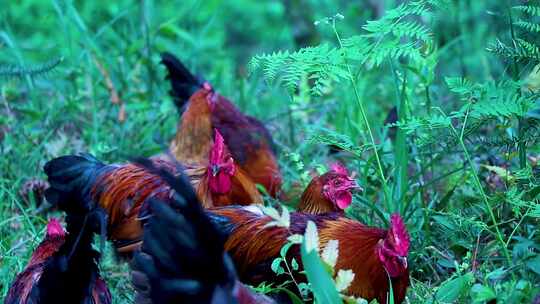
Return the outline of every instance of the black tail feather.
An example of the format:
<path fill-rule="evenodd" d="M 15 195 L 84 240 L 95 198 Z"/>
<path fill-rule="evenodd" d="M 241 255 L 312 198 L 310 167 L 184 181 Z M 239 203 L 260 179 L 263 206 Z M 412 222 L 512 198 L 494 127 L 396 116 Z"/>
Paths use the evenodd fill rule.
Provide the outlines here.
<path fill-rule="evenodd" d="M 215 303 L 216 297 L 223 299 L 222 303 L 235 303 L 233 292 L 234 285 L 236 281 L 236 273 L 228 255 L 224 251 L 225 237 L 206 215 L 188 179 L 183 175 L 176 177 L 167 170 L 155 167 L 152 162 L 144 159 L 138 159 L 138 163 L 163 178 L 176 192 L 172 199 L 166 202 L 153 200 L 148 202 L 153 215 L 149 220 L 145 228 L 142 251 L 136 255 L 133 276 L 133 281 L 138 291 L 137 303 Z"/>
<path fill-rule="evenodd" d="M 58 205 L 59 208 L 67 212 L 87 211 L 92 210 L 90 192 L 98 176 L 103 173 L 107 166 L 88 153 L 79 155 L 69 155 L 56 158 L 46 163 L 44 167 L 50 186 L 45 193 L 46 200 L 53 205 Z M 68 206 L 63 205 L 73 202 L 80 202 L 80 204 L 72 204 Z"/>
<path fill-rule="evenodd" d="M 100 233 L 104 224 L 102 220 L 106 214 L 101 208 L 97 208 L 85 214 L 67 212 L 66 220 L 67 226 L 67 235 L 64 243 L 48 262 L 38 283 L 32 290 L 34 298 L 39 299 L 39 303 L 85 303 L 95 303 L 94 290 L 101 300 L 98 304 L 106 304 L 111 303 L 111 296 L 99 273 L 98 263 L 100 258 L 100 253 L 93 248 L 92 244 L 94 234 Z M 75 205 L 73 203 L 61 205 Z"/>
<path fill-rule="evenodd" d="M 182 64 L 178 58 L 170 53 L 166 52 L 161 54 L 161 63 L 164 64 L 168 71 L 167 79 L 170 80 L 172 89 L 169 94 L 173 97 L 175 105 L 181 114 L 184 110 L 185 106 L 190 97 L 201 87 L 203 81 L 194 75 Z"/>

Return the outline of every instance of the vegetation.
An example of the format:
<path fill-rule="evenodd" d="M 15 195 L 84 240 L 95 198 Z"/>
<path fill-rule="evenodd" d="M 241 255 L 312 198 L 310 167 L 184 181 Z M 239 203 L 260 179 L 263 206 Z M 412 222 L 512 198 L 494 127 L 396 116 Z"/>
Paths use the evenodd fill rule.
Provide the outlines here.
<path fill-rule="evenodd" d="M 176 54 L 246 112 L 262 119 L 271 130 L 279 149 L 286 190 L 305 187 L 311 175 L 338 158 L 353 170 L 365 191 L 355 196 L 349 215 L 371 225 L 386 226 L 391 212 L 400 212 L 406 220 L 412 243 L 409 261 L 412 281 L 408 294 L 409 303 L 484 303 L 496 299 L 502 303 L 530 302 L 540 291 L 540 150 L 540 105 L 538 101 L 540 85 L 540 1 L 497 0 L 475 1 L 458 0 L 370 1 L 309 0 L 265 1 L 139 1 L 88 2 L 23 0 L 0 13 L 0 217 L 0 300 L 4 297 L 15 274 L 20 271 L 43 234 L 47 215 L 39 212 L 32 195 L 28 203 L 18 193 L 25 181 L 43 176 L 41 168 L 47 160 L 63 154 L 86 151 L 108 161 L 123 161 L 134 155 L 150 156 L 161 151 L 174 133 L 178 115 L 168 94 L 169 86 L 159 62 L 159 53 L 166 50 Z M 115 303 L 132 303 L 133 294 L 126 266 L 116 262 L 109 249 L 101 266 L 111 288 Z M 384 121 L 394 106 L 399 119 L 390 124 Z M 349 274 L 343 274 L 337 289 L 341 290 Z M 274 270 L 287 272 L 276 263 Z M 337 148 L 344 151 L 335 154 L 328 152 Z M 322 279 L 311 286 L 324 286 Z M 316 288 L 314 295 L 326 293 Z"/>

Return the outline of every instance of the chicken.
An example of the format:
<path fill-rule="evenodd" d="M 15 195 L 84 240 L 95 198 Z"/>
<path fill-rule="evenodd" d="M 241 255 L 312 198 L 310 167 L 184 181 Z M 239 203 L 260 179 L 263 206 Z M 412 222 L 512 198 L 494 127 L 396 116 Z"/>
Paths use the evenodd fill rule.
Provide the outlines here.
<path fill-rule="evenodd" d="M 166 201 L 148 200 L 152 214 L 145 226 L 143 247 L 141 251 L 136 254 L 132 274 L 133 284 L 137 292 L 135 303 L 139 304 L 160 303 L 212 303 L 267 304 L 274 303 L 270 298 L 255 293 L 237 280 L 235 269 L 229 256 L 225 252 L 223 247 L 226 238 L 209 219 L 204 212 L 189 182 L 185 178 L 172 176 L 168 171 L 156 168 L 150 161 L 145 163 L 150 171 L 157 172 L 177 193 L 182 193 L 182 197 L 174 196 Z"/>
<path fill-rule="evenodd" d="M 223 231 L 230 234 L 224 247 L 231 256 L 236 266 L 241 281 L 253 285 L 257 285 L 264 282 L 282 283 L 286 278 L 277 277 L 271 270 L 272 261 L 280 256 L 280 250 L 287 242 L 287 238 L 292 234 L 304 234 L 308 220 L 316 223 L 322 249 L 329 240 L 337 240 L 339 244 L 339 254 L 335 270 L 351 269 L 355 275 L 350 287 L 344 292 L 348 295 L 363 298 L 369 301 L 376 299 L 381 303 L 386 303 L 389 290 L 388 275 L 391 279 L 395 303 L 403 302 L 409 282 L 407 259 L 409 244 L 409 236 L 402 218 L 397 214 L 391 215 L 391 224 L 388 230 L 366 226 L 354 220 L 343 217 L 336 213 L 329 213 L 318 215 L 297 212 L 290 215 L 290 228 L 266 226 L 272 219 L 253 207 L 230 206 L 209 209 L 213 219 L 221 226 Z M 301 260 L 297 245 L 288 252 L 288 259 L 295 258 L 296 262 Z M 305 282 L 305 278 L 299 274 L 296 280 Z"/>
<path fill-rule="evenodd" d="M 314 177 L 302 194 L 298 207 L 298 211 L 314 214 L 320 214 L 333 212 L 337 212 L 343 215 L 345 209 L 352 203 L 352 195 L 351 190 L 356 189 L 363 190 L 356 183 L 354 179 L 350 177 L 345 167 L 339 164 L 334 164 L 329 171 L 320 176 Z"/>
<path fill-rule="evenodd" d="M 256 186 L 243 169 L 237 165 L 224 142 L 224 140 L 219 131 L 215 130 L 214 144 L 209 156 L 209 163 L 204 174 L 199 178 L 193 179 L 198 195 L 204 207 L 221 206 L 235 204 L 243 204 L 262 203 L 262 197 L 258 191 Z"/>
<path fill-rule="evenodd" d="M 142 227 L 140 221 L 143 203 L 149 197 L 165 198 L 171 195 L 170 187 L 157 176 L 134 163 L 106 165 L 90 155 L 71 155 L 57 158 L 52 160 L 45 165 L 45 169 L 51 188 L 63 193 L 71 193 L 80 199 L 90 199 L 96 201 L 108 213 L 108 236 L 114 243 L 119 253 L 128 253 L 140 245 L 142 234 Z M 186 169 L 204 207 L 228 205 L 234 203 L 239 204 L 262 203 L 262 198 L 255 186 L 246 175 L 241 168 L 237 167 L 230 155 L 219 132 L 215 131 L 215 143 L 207 156 L 208 162 L 203 166 L 190 166 Z M 176 172 L 176 164 L 160 159 L 154 159 L 153 162 L 168 169 L 172 172 Z"/>
<path fill-rule="evenodd" d="M 4 304 L 47 303 L 83 303 L 106 304 L 112 303 L 110 293 L 105 283 L 101 277 L 96 263 L 100 256 L 92 247 L 92 238 L 95 231 L 92 214 L 86 217 L 67 215 L 67 235 L 58 220 L 52 218 L 47 225 L 45 238 L 35 250 L 30 261 L 24 271 L 17 275 L 9 290 Z"/>
<path fill-rule="evenodd" d="M 277 162 L 272 137 L 266 128 L 261 122 L 254 118 L 243 114 L 227 99 L 215 92 L 210 84 L 197 78 L 172 54 L 164 53 L 161 58 L 168 71 L 168 75 L 172 88 L 171 94 L 174 98 L 175 104 L 182 116 L 178 126 L 176 136 L 172 142 L 170 150 L 181 163 L 188 163 L 205 157 L 210 145 L 212 130 L 217 129 L 223 136 L 233 158 L 255 183 L 262 185 L 271 196 L 276 197 L 280 191 L 282 180 L 280 171 Z"/>

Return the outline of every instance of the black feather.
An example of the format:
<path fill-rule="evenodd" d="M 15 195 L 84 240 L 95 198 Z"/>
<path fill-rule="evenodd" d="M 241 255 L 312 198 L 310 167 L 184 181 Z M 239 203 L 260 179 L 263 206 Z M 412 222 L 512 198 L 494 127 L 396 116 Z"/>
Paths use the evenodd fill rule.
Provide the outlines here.
<path fill-rule="evenodd" d="M 142 251 L 136 254 L 134 266 L 133 281 L 138 293 L 136 303 L 235 303 L 233 292 L 236 280 L 236 275 L 233 265 L 228 256 L 224 251 L 225 235 L 212 222 L 207 216 L 200 203 L 188 179 L 182 174 L 178 177 L 171 174 L 169 170 L 157 167 L 150 161 L 146 159 L 139 159 L 134 161 L 149 171 L 160 176 L 177 193 L 168 201 L 151 200 L 147 202 L 152 213 L 145 228 Z"/>
<path fill-rule="evenodd" d="M 47 199 L 53 204 L 57 204 L 60 210 L 66 212 L 66 227 L 67 235 L 64 243 L 59 250 L 47 263 L 38 285 L 33 288 L 32 293 L 39 293 L 39 303 L 95 303 L 92 293 L 98 279 L 100 279 L 98 265 L 100 254 L 92 246 L 94 234 L 101 235 L 101 250 L 103 250 L 103 241 L 105 237 L 106 211 L 91 202 L 90 193 L 91 186 L 105 165 L 89 154 L 77 156 L 73 155 L 56 158 L 48 162 L 44 167 L 44 171 L 48 175 L 51 186 L 48 191 Z M 103 303 L 110 303 L 110 292 L 106 288 L 101 295 Z M 54 196 L 54 201 L 50 196 Z"/>
<path fill-rule="evenodd" d="M 50 186 L 45 192 L 45 196 L 48 202 L 67 212 L 88 212 L 94 208 L 91 197 L 91 190 L 97 177 L 108 170 L 112 169 L 112 166 L 107 166 L 88 153 L 80 155 L 69 155 L 56 158 L 46 163 L 44 167 L 44 171 L 47 175 Z"/>
<path fill-rule="evenodd" d="M 38 284 L 32 289 L 30 297 L 34 299 L 39 299 L 38 303 L 49 303 L 53 304 L 64 303 L 95 303 L 93 297 L 92 292 L 96 285 L 97 280 L 100 279 L 97 263 L 101 255 L 92 247 L 93 235 L 101 232 L 102 219 L 104 215 L 104 211 L 99 208 L 85 215 L 79 214 L 67 214 L 66 219 L 67 226 L 66 229 L 68 233 L 64 243 L 56 253 L 48 260 Z M 110 303 L 110 295 L 107 289 L 102 290 L 102 303 Z"/>
<path fill-rule="evenodd" d="M 170 94 L 173 98 L 176 106 L 180 114 L 183 113 L 186 104 L 191 96 L 199 89 L 200 89 L 204 81 L 191 73 L 180 61 L 177 57 L 170 53 L 165 52 L 161 54 L 161 63 L 166 67 L 168 72 L 167 79 L 169 79 L 171 83 L 171 89 Z"/>

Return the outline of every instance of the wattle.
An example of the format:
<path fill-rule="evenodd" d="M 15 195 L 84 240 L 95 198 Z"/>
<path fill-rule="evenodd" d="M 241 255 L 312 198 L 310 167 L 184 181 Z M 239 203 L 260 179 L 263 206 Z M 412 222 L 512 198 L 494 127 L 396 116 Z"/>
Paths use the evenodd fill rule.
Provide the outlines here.
<path fill-rule="evenodd" d="M 225 194 L 229 192 L 231 189 L 232 185 L 231 178 L 227 173 L 223 172 L 219 172 L 216 176 L 211 176 L 209 180 L 209 184 L 210 188 L 213 193 L 221 194 Z"/>
<path fill-rule="evenodd" d="M 335 198 L 335 202 L 338 207 L 343 210 L 347 208 L 351 204 L 352 200 L 352 194 L 348 191 L 341 191 L 339 192 L 338 192 Z"/>

